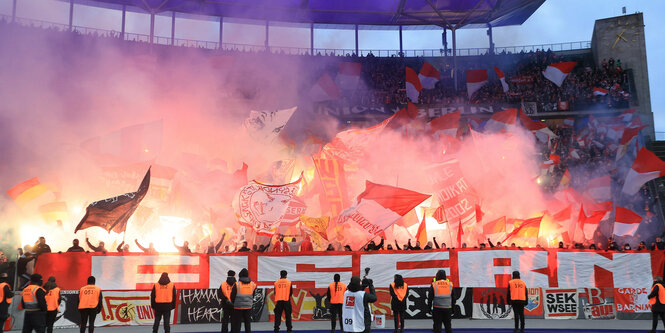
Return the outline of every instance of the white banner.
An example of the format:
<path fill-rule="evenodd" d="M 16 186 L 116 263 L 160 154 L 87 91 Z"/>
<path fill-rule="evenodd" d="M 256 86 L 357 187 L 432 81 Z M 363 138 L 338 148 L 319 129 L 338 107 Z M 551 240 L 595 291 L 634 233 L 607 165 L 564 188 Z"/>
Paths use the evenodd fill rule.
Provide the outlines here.
<path fill-rule="evenodd" d="M 242 268 L 248 268 L 248 257 L 240 255 L 234 256 L 225 255 L 227 256 L 209 256 L 210 266 L 209 288 L 214 289 L 219 288 L 222 282 L 226 281 L 228 274 L 228 270 L 234 270 L 236 273 L 236 279 L 238 278 L 238 274 Z"/>
<path fill-rule="evenodd" d="M 91 275 L 96 276 L 96 285 L 105 290 L 150 289 L 152 285 L 158 281 L 162 272 L 167 272 L 171 281 L 175 283 L 200 283 L 208 274 L 207 267 L 201 263 L 201 256 L 183 256 L 175 254 L 165 254 L 150 256 L 136 254 L 125 256 L 92 256 L 91 269 Z"/>
<path fill-rule="evenodd" d="M 429 286 L 438 270 L 443 269 L 449 276 L 450 274 L 449 252 L 425 252 L 427 253 L 393 254 L 366 254 L 361 256 L 360 263 L 361 272 L 364 276 L 364 268 L 370 268 L 369 278 L 373 279 L 375 287 L 380 287 L 387 288 L 394 280 L 394 274 L 401 274 L 409 286 Z"/>
<path fill-rule="evenodd" d="M 272 286 L 276 280 L 280 278 L 280 271 L 285 269 L 288 273 L 288 279 L 297 283 L 297 288 L 327 288 L 332 281 L 334 273 L 340 274 L 341 280 L 346 283 L 350 280 L 353 272 L 352 255 L 329 255 L 324 257 L 318 256 L 268 256 L 259 256 L 257 259 L 257 284 Z"/>
<path fill-rule="evenodd" d="M 545 319 L 576 319 L 578 315 L 578 306 L 579 302 L 577 293 L 577 289 L 546 289 L 545 294 L 544 309 Z"/>

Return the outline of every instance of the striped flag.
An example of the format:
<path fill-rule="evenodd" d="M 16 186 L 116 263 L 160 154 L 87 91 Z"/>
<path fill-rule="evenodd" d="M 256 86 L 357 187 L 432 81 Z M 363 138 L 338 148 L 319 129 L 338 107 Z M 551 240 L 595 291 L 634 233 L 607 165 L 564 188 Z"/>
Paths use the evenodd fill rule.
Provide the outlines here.
<path fill-rule="evenodd" d="M 466 73 L 467 95 L 470 100 L 473 94 L 477 91 L 488 82 L 488 74 L 486 69 L 480 69 L 478 70 L 467 70 Z"/>
<path fill-rule="evenodd" d="M 572 71 L 572 69 L 576 66 L 577 62 L 561 62 L 555 63 L 547 66 L 546 70 L 542 72 L 544 77 L 551 81 L 560 88 L 567 75 Z"/>
<path fill-rule="evenodd" d="M 665 175 L 665 163 L 652 152 L 643 147 L 642 147 L 638 153 L 626 177 L 622 191 L 624 194 L 633 195 L 638 192 L 641 186 L 647 182 Z"/>
<path fill-rule="evenodd" d="M 616 206 L 615 215 L 615 220 L 613 234 L 619 236 L 634 235 L 638 228 L 642 220 L 641 216 L 629 209 L 618 206 Z"/>
<path fill-rule="evenodd" d="M 606 201 L 611 199 L 611 179 L 609 175 L 605 175 L 607 176 L 594 178 L 590 180 L 587 184 L 587 190 L 586 192 L 590 197 L 599 202 L 602 201 Z"/>
<path fill-rule="evenodd" d="M 418 77 L 424 89 L 434 89 L 435 85 L 440 79 L 440 72 L 426 61 L 421 68 Z"/>
<path fill-rule="evenodd" d="M 39 207 L 39 206 L 56 200 L 55 194 L 45 185 L 39 181 L 38 177 L 34 177 L 19 184 L 11 188 L 7 193 L 16 203 L 19 207 L 26 209 Z"/>
<path fill-rule="evenodd" d="M 504 74 L 499 68 L 495 66 L 494 69 L 502 85 L 502 86 L 504 93 L 509 91 L 509 87 L 506 81 L 505 75 Z"/>
<path fill-rule="evenodd" d="M 343 90 L 355 90 L 360 80 L 362 65 L 361 63 L 353 62 L 340 62 L 338 65 L 338 74 L 336 78 L 338 87 Z"/>
<path fill-rule="evenodd" d="M 427 232 L 425 214 L 423 214 L 422 220 L 420 223 L 416 236 L 417 242 L 418 240 L 423 247 L 428 241 L 428 236 Z"/>
<path fill-rule="evenodd" d="M 41 205 L 38 210 L 40 214 L 44 220 L 48 222 L 65 221 L 69 220 L 69 215 L 68 208 L 66 202 L 58 201 Z"/>
<path fill-rule="evenodd" d="M 412 103 L 417 103 L 418 101 L 420 92 L 423 88 L 419 78 L 415 71 L 409 67 L 406 67 L 406 81 L 405 79 L 407 97 L 411 100 Z"/>

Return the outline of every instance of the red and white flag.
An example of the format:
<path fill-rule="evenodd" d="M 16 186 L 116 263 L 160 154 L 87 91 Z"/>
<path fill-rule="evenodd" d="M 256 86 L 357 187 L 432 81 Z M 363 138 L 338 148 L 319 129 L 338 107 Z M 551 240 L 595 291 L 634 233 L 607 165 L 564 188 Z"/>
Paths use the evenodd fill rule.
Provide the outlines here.
<path fill-rule="evenodd" d="M 297 181 L 291 183 L 280 185 L 271 185 L 260 183 L 254 180 L 241 188 L 233 202 L 233 204 L 239 224 L 247 227 L 251 227 L 258 235 L 270 236 L 274 234 L 288 210 L 291 206 L 291 202 L 300 187 L 300 183 L 302 179 L 302 175 Z"/>
<path fill-rule="evenodd" d="M 409 67 L 406 67 L 406 81 L 405 79 L 407 97 L 411 100 L 412 103 L 417 103 L 419 96 L 420 92 L 423 88 L 419 78 L 415 71 Z"/>
<path fill-rule="evenodd" d="M 548 66 L 545 71 L 542 72 L 544 77 L 551 81 L 559 87 L 560 87 L 567 76 L 572 70 L 576 66 L 577 62 L 558 62 L 560 63 L 555 63 Z"/>
<path fill-rule="evenodd" d="M 498 112 L 493 114 L 490 119 L 486 123 L 484 128 L 485 132 L 489 131 L 494 132 L 499 131 L 513 127 L 516 125 L 518 110 L 516 109 L 509 109 L 504 111 Z"/>
<path fill-rule="evenodd" d="M 341 93 L 339 88 L 337 85 L 327 73 L 324 73 L 311 88 L 309 95 L 312 101 L 317 102 L 325 101 L 330 100 L 336 100 L 341 97 Z"/>
<path fill-rule="evenodd" d="M 617 161 L 626 154 L 630 145 L 635 139 L 638 135 L 641 130 L 647 126 L 645 125 L 634 128 L 631 127 L 624 129 L 622 136 L 619 142 L 619 146 L 617 150 L 616 159 Z"/>
<path fill-rule="evenodd" d="M 642 217 L 636 213 L 628 209 L 618 206 L 616 206 L 615 217 L 614 229 L 613 234 L 619 236 L 634 235 L 640 224 L 642 220 Z"/>
<path fill-rule="evenodd" d="M 532 132 L 538 140 L 544 143 L 549 143 L 551 139 L 556 138 L 556 134 L 551 131 L 544 122 L 534 120 L 520 110 L 518 115 L 519 119 L 522 124 L 524 128 Z"/>
<path fill-rule="evenodd" d="M 611 180 L 609 175 L 605 176 L 591 179 L 587 184 L 587 190 L 586 192 L 590 197 L 599 202 L 603 201 L 607 201 L 611 199 Z"/>
<path fill-rule="evenodd" d="M 346 244 L 349 244 L 353 250 L 358 250 L 370 240 L 380 234 L 387 228 L 429 197 L 428 195 L 401 188 L 385 185 L 377 184 L 367 181 L 365 191 L 358 196 L 356 204 L 340 213 L 338 220 L 338 225 L 342 225 Z"/>
<path fill-rule="evenodd" d="M 435 85 L 440 79 L 440 72 L 426 61 L 421 68 L 418 77 L 424 89 L 434 89 Z"/>
<path fill-rule="evenodd" d="M 477 70 L 467 70 L 466 73 L 467 95 L 470 100 L 473 94 L 477 91 L 484 85 L 488 82 L 488 74 L 486 69 L 481 69 Z"/>
<path fill-rule="evenodd" d="M 594 211 L 590 216 L 586 216 L 583 208 L 581 205 L 578 221 L 583 230 L 585 239 L 589 239 L 589 240 L 593 239 L 594 234 L 598 227 L 600 222 L 602 221 L 606 213 L 605 211 Z"/>
<path fill-rule="evenodd" d="M 430 121 L 428 125 L 428 134 L 432 135 L 433 137 L 437 138 L 443 135 L 452 137 L 456 137 L 458 129 L 461 116 L 461 111 L 458 110 L 454 112 L 443 115 Z"/>
<path fill-rule="evenodd" d="M 504 74 L 499 68 L 495 66 L 494 69 L 502 85 L 503 90 L 504 92 L 508 92 L 509 91 L 509 87 L 506 81 L 505 75 Z"/>
<path fill-rule="evenodd" d="M 636 108 L 631 108 L 626 110 L 617 118 L 621 119 L 622 122 L 629 123 L 631 122 L 633 118 L 636 111 Z"/>
<path fill-rule="evenodd" d="M 362 65 L 361 63 L 353 62 L 340 62 L 338 65 L 338 74 L 336 78 L 337 84 L 340 89 L 345 90 L 355 90 L 360 80 Z"/>
<path fill-rule="evenodd" d="M 626 177 L 622 191 L 624 193 L 630 195 L 637 193 L 642 185 L 649 181 L 665 175 L 665 163 L 652 152 L 643 147 L 639 151 Z"/>
<path fill-rule="evenodd" d="M 594 95 L 603 96 L 608 95 L 606 94 L 610 91 L 609 90 L 597 87 L 594 87 L 593 89 L 593 93 Z"/>

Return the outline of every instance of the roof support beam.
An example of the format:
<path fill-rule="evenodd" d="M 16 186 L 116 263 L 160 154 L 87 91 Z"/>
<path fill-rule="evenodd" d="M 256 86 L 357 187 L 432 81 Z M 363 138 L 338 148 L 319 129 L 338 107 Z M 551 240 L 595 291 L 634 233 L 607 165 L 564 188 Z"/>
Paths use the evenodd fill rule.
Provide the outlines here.
<path fill-rule="evenodd" d="M 175 45 L 175 32 L 176 18 L 176 14 L 174 10 L 172 13 L 171 32 L 171 44 L 172 46 Z"/>
<path fill-rule="evenodd" d="M 440 26 L 438 27 L 446 28 L 447 26 L 439 22 L 435 22 L 424 19 L 420 17 L 405 13 L 402 13 L 402 16 L 412 19 L 417 20 L 421 22 L 425 23 L 429 25 Z"/>
<path fill-rule="evenodd" d="M 473 14 L 476 10 L 485 0 L 479 0 L 474 7 L 474 8 L 467 12 L 467 14 L 456 24 L 455 29 L 457 29 L 461 27 L 465 21 L 469 18 L 471 14 Z M 427 0 L 429 1 L 431 0 Z"/>
<path fill-rule="evenodd" d="M 122 5 L 122 10 L 121 29 L 121 39 L 124 40 L 125 40 L 126 19 L 126 5 Z"/>
<path fill-rule="evenodd" d="M 452 30 L 455 29 L 447 20 L 443 14 L 441 12 L 434 4 L 431 0 L 426 0 L 427 2 L 430 6 L 436 13 L 441 19 L 444 23 L 445 27 Z"/>
<path fill-rule="evenodd" d="M 355 28 L 355 52 L 356 56 L 360 56 L 359 53 L 359 37 L 358 39 L 359 31 L 359 27 L 356 23 Z"/>
<path fill-rule="evenodd" d="M 398 4 L 397 10 L 391 21 L 393 25 L 394 24 L 395 24 L 402 14 L 405 4 L 406 0 L 400 0 L 400 2 Z"/>
<path fill-rule="evenodd" d="M 72 31 L 73 27 L 73 17 L 74 5 L 74 1 L 72 0 L 70 0 L 69 3 L 70 4 L 69 9 L 69 31 Z"/>

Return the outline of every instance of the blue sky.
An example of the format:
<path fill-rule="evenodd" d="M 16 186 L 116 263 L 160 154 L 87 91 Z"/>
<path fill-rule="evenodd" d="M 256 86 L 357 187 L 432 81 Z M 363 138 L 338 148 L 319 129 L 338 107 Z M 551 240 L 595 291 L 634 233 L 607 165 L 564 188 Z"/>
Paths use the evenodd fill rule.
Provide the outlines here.
<path fill-rule="evenodd" d="M 665 86 L 665 35 L 659 27 L 659 19 L 665 12 L 665 1 L 657 0 L 627 1 L 611 0 L 547 0 L 524 25 L 494 29 L 494 41 L 496 46 L 507 46 L 558 43 L 591 40 L 594 20 L 621 15 L 621 8 L 626 5 L 627 13 L 644 12 L 647 52 L 652 107 L 654 114 L 656 131 L 665 132 L 665 113 L 661 112 L 665 105 L 665 94 L 661 94 L 657 88 Z M 17 16 L 64 24 L 68 23 L 69 3 L 55 0 L 19 0 Z M 75 5 L 74 25 L 85 26 L 120 31 L 121 17 L 120 11 L 80 5 Z M 217 41 L 219 37 L 219 29 L 217 21 L 204 18 L 178 17 L 176 21 L 176 38 Z M 265 28 L 257 24 L 243 24 L 227 20 L 224 26 L 224 41 L 230 43 L 263 45 Z M 297 27 L 271 27 L 271 45 L 309 48 L 309 30 Z M 332 30 L 316 29 L 315 34 L 315 48 L 354 48 L 353 30 Z M 395 49 L 399 47 L 397 31 L 372 31 L 360 31 L 359 41 L 361 49 Z M 404 49 L 441 49 L 441 30 L 425 31 L 404 31 Z M 488 39 L 485 29 L 470 29 L 460 31 L 457 36 L 459 48 L 487 47 Z M 128 13 L 126 31 L 141 34 L 149 34 L 149 15 L 139 13 Z M 170 37 L 171 13 L 156 18 L 156 35 Z M 12 0 L 0 0 L 0 14 L 11 14 Z"/>

